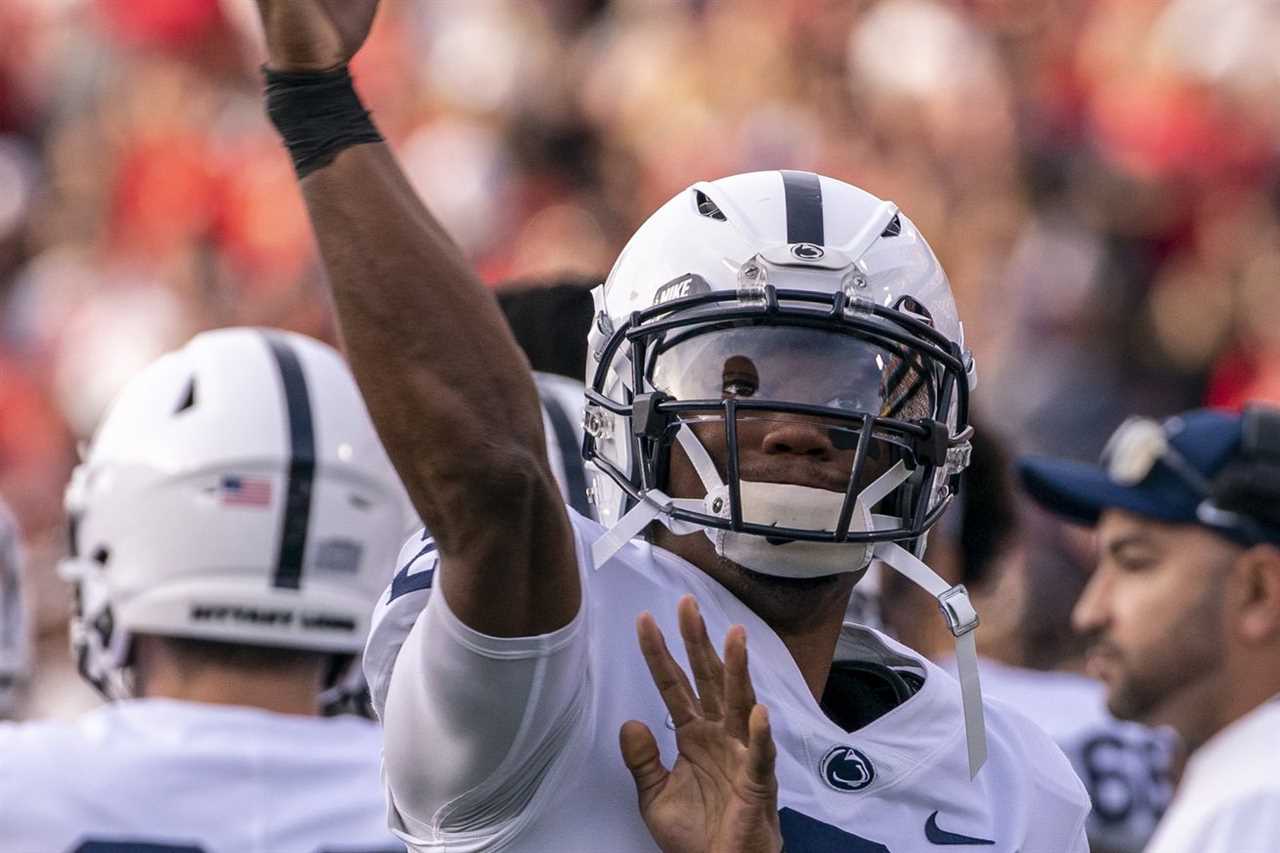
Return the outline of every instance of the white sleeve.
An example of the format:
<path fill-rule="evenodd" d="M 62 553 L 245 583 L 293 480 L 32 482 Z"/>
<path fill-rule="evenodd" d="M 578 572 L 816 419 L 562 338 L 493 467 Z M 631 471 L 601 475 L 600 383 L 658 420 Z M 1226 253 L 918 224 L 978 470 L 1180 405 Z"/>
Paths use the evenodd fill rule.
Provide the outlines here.
<path fill-rule="evenodd" d="M 1195 834 L 1193 844 L 1187 844 L 1187 849 L 1194 849 L 1200 853 L 1242 853 L 1246 851 L 1280 851 L 1280 792 L 1272 790 L 1256 792 L 1236 799 L 1213 810 Z"/>
<path fill-rule="evenodd" d="M 1065 853 L 1090 853 L 1090 848 L 1087 831 L 1087 823 L 1086 818 L 1082 817 L 1076 834 L 1069 847 L 1065 849 Z"/>
<path fill-rule="evenodd" d="M 396 658 L 387 695 L 384 720 L 384 772 L 389 793 L 392 828 L 421 840 L 491 837 L 504 830 L 515 831 L 538 787 L 568 750 L 588 708 L 590 680 L 587 658 L 586 606 L 581 608 L 571 623 L 551 634 L 521 638 L 497 638 L 478 633 L 461 622 L 451 611 L 437 588 L 415 623 Z"/>

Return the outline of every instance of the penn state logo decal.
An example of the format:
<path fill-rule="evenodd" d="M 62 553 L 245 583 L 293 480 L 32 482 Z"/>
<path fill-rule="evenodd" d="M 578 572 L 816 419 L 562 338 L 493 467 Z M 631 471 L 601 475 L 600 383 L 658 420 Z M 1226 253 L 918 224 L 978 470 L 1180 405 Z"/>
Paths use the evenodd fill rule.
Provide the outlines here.
<path fill-rule="evenodd" d="M 820 763 L 820 773 L 826 784 L 837 791 L 852 792 L 864 789 L 874 781 L 875 775 L 874 766 L 865 754 L 851 747 L 837 746 L 829 751 Z"/>
<path fill-rule="evenodd" d="M 816 261 L 822 259 L 825 254 L 823 248 L 815 244 L 803 242 L 790 245 L 790 253 L 798 259 L 804 261 Z"/>

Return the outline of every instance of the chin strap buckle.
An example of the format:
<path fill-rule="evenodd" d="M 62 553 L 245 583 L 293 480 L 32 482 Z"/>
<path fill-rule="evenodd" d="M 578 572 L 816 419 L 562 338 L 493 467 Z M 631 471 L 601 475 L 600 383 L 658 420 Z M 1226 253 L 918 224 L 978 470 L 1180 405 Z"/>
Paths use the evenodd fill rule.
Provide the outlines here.
<path fill-rule="evenodd" d="M 978 613 L 972 604 L 965 586 L 961 585 L 955 585 L 937 597 L 937 602 L 951 632 L 957 639 L 975 630 L 980 623 Z"/>
<path fill-rule="evenodd" d="M 914 555 L 895 543 L 883 543 L 876 547 L 875 556 L 934 596 L 955 640 L 956 657 L 966 734 L 966 744 L 971 779 L 975 776 L 986 761 L 987 751 L 984 716 L 978 668 L 975 630 L 980 622 L 964 585 L 951 586 Z"/>

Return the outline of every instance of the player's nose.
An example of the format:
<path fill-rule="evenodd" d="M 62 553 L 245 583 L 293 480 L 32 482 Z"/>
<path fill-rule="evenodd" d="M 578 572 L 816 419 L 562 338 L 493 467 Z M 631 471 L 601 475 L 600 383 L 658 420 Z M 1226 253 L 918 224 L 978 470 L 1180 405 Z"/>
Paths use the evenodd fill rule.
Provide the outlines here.
<path fill-rule="evenodd" d="M 794 454 L 814 457 L 818 459 L 829 459 L 834 455 L 835 448 L 831 440 L 830 430 L 818 422 L 802 418 L 771 421 L 763 440 L 763 450 L 769 454 Z"/>

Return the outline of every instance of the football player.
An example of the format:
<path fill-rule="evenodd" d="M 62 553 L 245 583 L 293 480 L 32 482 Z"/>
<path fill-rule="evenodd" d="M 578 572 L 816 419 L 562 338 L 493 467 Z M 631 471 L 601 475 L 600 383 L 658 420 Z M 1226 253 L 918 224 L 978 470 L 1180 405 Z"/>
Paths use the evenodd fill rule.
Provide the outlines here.
<path fill-rule="evenodd" d="M 0 720 L 16 718 L 29 677 L 30 659 L 30 646 L 26 623 L 26 611 L 22 595 L 22 556 L 20 531 L 15 518 L 4 503 L 0 500 Z"/>
<path fill-rule="evenodd" d="M 0 849 L 57 853 L 129 850 L 288 853 L 383 851 L 398 847 L 386 828 L 378 762 L 381 737 L 376 723 L 352 716 L 321 717 L 320 694 L 340 681 L 364 643 L 370 612 L 411 518 L 406 497 L 382 449 L 345 363 L 333 348 L 301 335 L 271 330 L 226 329 L 202 334 L 150 365 L 128 383 L 107 412 L 66 492 L 71 549 L 62 569 L 75 588 L 72 644 L 83 675 L 111 701 L 71 722 L 33 722 L 0 728 Z"/>
<path fill-rule="evenodd" d="M 635 234 L 597 295 L 588 372 L 587 455 L 598 523 L 565 509 L 546 457 L 534 382 L 490 294 L 415 194 L 357 98 L 346 64 L 368 33 L 376 3 L 260 0 L 268 42 L 267 108 L 294 161 L 332 286 L 348 353 L 380 434 L 434 540 L 424 543 L 402 586 L 428 586 L 425 604 L 399 640 L 384 692 L 385 762 L 392 826 L 416 850 L 620 850 L 684 849 L 679 826 L 645 821 L 616 738 L 627 720 L 630 757 L 653 736 L 667 755 L 687 726 L 646 683 L 651 674 L 632 632 L 637 613 L 646 651 L 674 628 L 678 598 L 697 597 L 682 608 L 687 629 L 719 637 L 741 624 L 750 639 L 755 693 L 772 714 L 781 837 L 789 850 L 911 850 L 962 844 L 1058 853 L 1085 849 L 1086 794 L 1063 756 L 1042 732 L 1013 712 L 980 704 L 973 661 L 974 614 L 963 589 L 946 587 L 902 542 L 918 542 L 945 507 L 965 458 L 967 398 L 973 375 L 946 278 L 915 226 L 892 206 L 846 184 L 810 173 L 761 172 L 695 185 L 666 204 Z M 851 588 L 873 555 L 912 575 L 939 597 L 961 649 L 962 683 L 875 631 L 841 627 Z"/>
<path fill-rule="evenodd" d="M 1147 853 L 1229 853 L 1280 850 L 1280 784 L 1273 769 L 1280 736 L 1280 477 L 1280 409 L 1254 405 L 1241 414 L 1200 410 L 1159 422 L 1137 417 L 1123 424 L 1108 443 L 1100 467 L 1045 458 L 1024 459 L 1020 471 L 1025 486 L 1044 507 L 1068 519 L 1096 527 L 1100 558 L 1072 615 L 1076 628 L 1090 639 L 1089 670 L 1107 684 L 1107 706 L 1119 718 L 1174 727 L 1190 756 L 1173 801 L 1146 849 Z"/>

